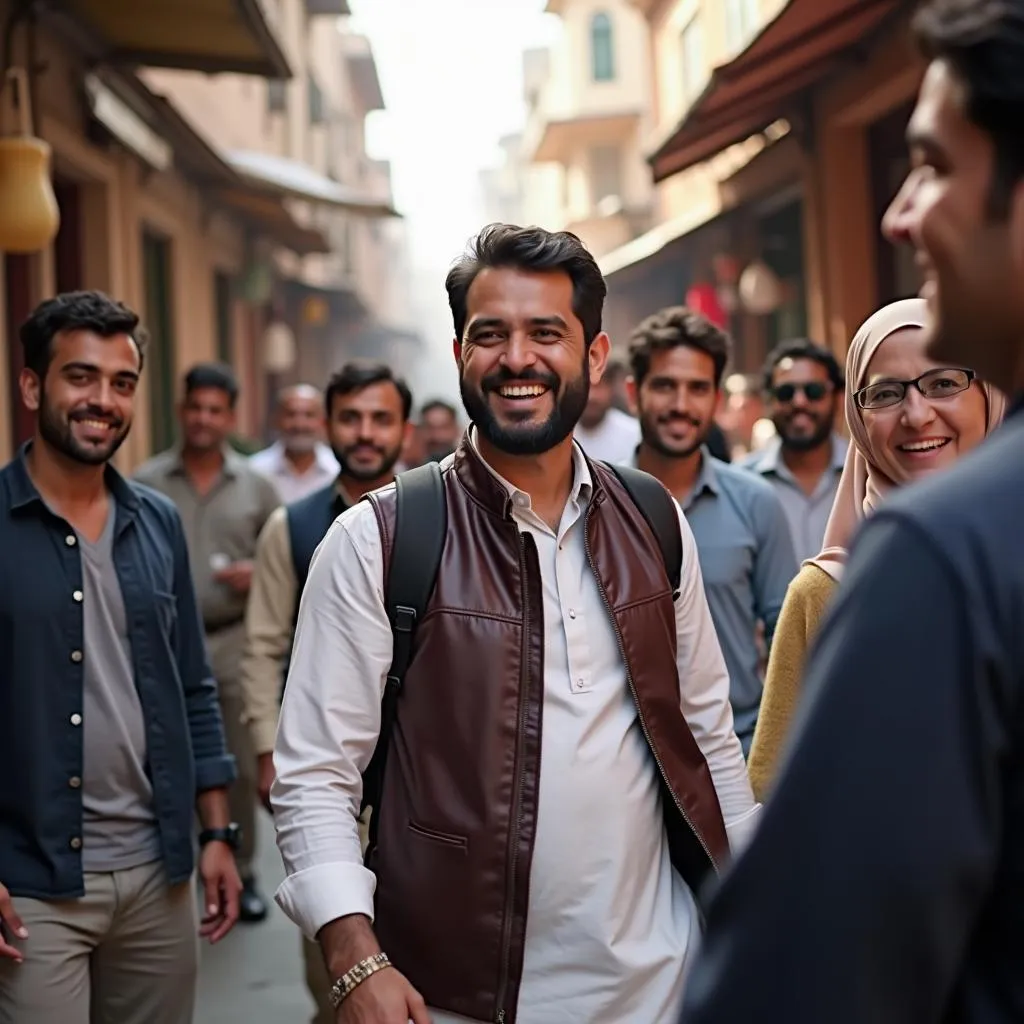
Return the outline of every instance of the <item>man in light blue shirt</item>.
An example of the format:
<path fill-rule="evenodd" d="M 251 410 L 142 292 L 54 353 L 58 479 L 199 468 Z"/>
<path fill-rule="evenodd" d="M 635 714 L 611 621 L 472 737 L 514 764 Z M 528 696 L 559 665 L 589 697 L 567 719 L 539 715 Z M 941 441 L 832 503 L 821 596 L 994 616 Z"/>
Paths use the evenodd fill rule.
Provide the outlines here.
<path fill-rule="evenodd" d="M 736 731 L 747 754 L 756 724 L 763 684 L 758 629 L 762 627 L 766 644 L 770 644 L 786 591 L 798 568 L 783 505 L 771 485 L 754 474 L 712 458 L 705 445 L 722 394 L 721 382 L 730 351 L 729 337 L 703 317 L 684 307 L 669 307 L 644 320 L 633 332 L 630 349 L 632 376 L 629 388 L 638 411 L 642 436 L 634 464 L 658 478 L 680 502 L 696 539 L 707 599 L 728 668 Z"/>
<path fill-rule="evenodd" d="M 750 455 L 740 464 L 763 476 L 775 489 L 783 505 L 798 561 L 816 556 L 822 549 L 824 534 L 844 464 L 848 442 L 834 432 L 835 419 L 843 398 L 844 383 L 841 369 L 832 353 L 809 340 L 795 339 L 780 343 L 769 355 L 764 372 L 768 410 L 778 434 L 762 449 Z"/>

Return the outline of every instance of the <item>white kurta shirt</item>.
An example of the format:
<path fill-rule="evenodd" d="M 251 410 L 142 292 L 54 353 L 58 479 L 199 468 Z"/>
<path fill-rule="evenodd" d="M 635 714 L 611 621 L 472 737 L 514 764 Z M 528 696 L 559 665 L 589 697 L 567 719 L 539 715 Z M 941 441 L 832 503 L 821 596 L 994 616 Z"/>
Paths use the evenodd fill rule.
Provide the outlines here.
<path fill-rule="evenodd" d="M 641 440 L 641 429 L 637 419 L 614 407 L 609 409 L 599 424 L 592 428 L 585 428 L 580 424 L 575 428 L 574 436 L 590 458 L 616 464 L 625 464 L 631 460 Z"/>
<path fill-rule="evenodd" d="M 574 486 L 556 532 L 531 511 L 529 496 L 508 484 L 516 524 L 536 541 L 543 586 L 545 621 L 545 676 L 538 823 L 531 869 L 524 966 L 518 1006 L 519 1024 L 667 1024 L 676 1020 L 688 958 L 694 949 L 698 926 L 692 895 L 671 866 L 660 804 L 657 770 L 644 739 L 611 622 L 586 559 L 582 518 L 593 488 L 587 464 L 574 445 Z M 362 864 L 356 818 L 361 796 L 360 773 L 369 762 L 379 729 L 381 696 L 392 653 L 392 636 L 384 603 L 382 554 L 376 516 L 366 501 L 345 512 L 333 525 L 315 556 L 304 592 L 276 746 L 273 797 L 279 844 L 288 875 L 275 898 L 310 938 L 328 921 L 357 912 L 373 917 L 374 876 Z M 681 706 L 710 767 L 733 847 L 752 830 L 756 808 L 732 720 L 727 673 L 705 599 L 694 539 L 682 515 L 683 575 L 676 611 Z M 434 1024 L 453 1024 L 466 1019 L 432 1010 Z"/>
<path fill-rule="evenodd" d="M 340 471 L 340 466 L 330 447 L 319 442 L 315 449 L 315 460 L 306 471 L 299 473 L 286 455 L 283 442 L 277 441 L 268 447 L 250 456 L 249 460 L 252 467 L 271 480 L 277 489 L 283 504 L 289 504 L 329 485 L 336 479 Z"/>

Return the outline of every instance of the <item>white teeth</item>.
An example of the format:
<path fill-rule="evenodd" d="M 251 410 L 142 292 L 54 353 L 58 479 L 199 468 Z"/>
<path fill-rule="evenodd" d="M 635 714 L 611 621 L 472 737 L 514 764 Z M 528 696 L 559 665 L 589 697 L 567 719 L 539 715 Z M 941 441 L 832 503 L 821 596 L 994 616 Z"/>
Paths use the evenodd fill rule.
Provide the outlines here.
<path fill-rule="evenodd" d="M 907 443 L 900 446 L 902 450 L 913 452 L 919 452 L 935 450 L 945 446 L 949 441 L 949 439 L 936 439 L 932 440 Z"/>
<path fill-rule="evenodd" d="M 506 385 L 499 389 L 501 395 L 505 397 L 534 397 L 542 395 L 548 389 L 542 385 Z"/>
<path fill-rule="evenodd" d="M 110 429 L 110 424 L 103 421 L 93 420 L 89 419 L 87 420 L 81 420 L 81 422 L 88 427 L 96 429 Z"/>

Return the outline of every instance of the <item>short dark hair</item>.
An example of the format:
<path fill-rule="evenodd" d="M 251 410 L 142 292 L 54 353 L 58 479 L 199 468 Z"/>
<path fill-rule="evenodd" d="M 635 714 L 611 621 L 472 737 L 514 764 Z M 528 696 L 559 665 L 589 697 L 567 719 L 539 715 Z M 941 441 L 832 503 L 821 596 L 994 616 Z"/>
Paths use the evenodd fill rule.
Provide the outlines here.
<path fill-rule="evenodd" d="M 422 405 L 420 412 L 421 417 L 435 410 L 442 411 L 450 416 L 454 420 L 458 420 L 459 416 L 458 411 L 452 403 L 442 399 L 431 399 Z"/>
<path fill-rule="evenodd" d="M 720 387 L 725 370 L 731 355 L 731 341 L 728 334 L 716 326 L 704 316 L 684 306 L 676 306 L 663 309 L 642 321 L 631 334 L 629 352 L 631 371 L 638 386 L 649 374 L 652 352 L 669 350 L 679 347 L 688 347 L 704 353 L 713 359 L 716 388 Z"/>
<path fill-rule="evenodd" d="M 470 242 L 467 252 L 454 263 L 447 276 L 445 283 L 457 338 L 462 339 L 467 317 L 467 296 L 474 279 L 484 268 L 510 268 L 535 272 L 561 271 L 570 277 L 573 287 L 573 312 L 582 324 L 585 342 L 589 346 L 602 329 L 603 306 L 607 291 L 606 284 L 595 259 L 576 235 L 569 232 L 551 232 L 538 227 L 522 227 L 510 224 L 494 223 L 485 227 Z"/>
<path fill-rule="evenodd" d="M 196 390 L 205 389 L 215 389 L 223 392 L 228 396 L 230 407 L 234 407 L 237 401 L 239 390 L 237 379 L 232 369 L 225 364 L 213 362 L 195 364 L 186 374 L 184 380 L 184 387 L 186 397 Z"/>
<path fill-rule="evenodd" d="M 947 61 L 963 85 L 966 117 L 992 138 L 994 149 L 994 165 L 988 200 L 988 215 L 1002 219 L 1008 214 L 1012 189 L 1024 174 L 1024 134 L 1021 130 L 1024 112 L 1024 4 L 1019 0 L 926 0 L 915 13 L 913 28 L 917 42 L 926 59 Z"/>
<path fill-rule="evenodd" d="M 413 401 L 411 391 L 404 379 L 396 375 L 388 364 L 361 360 L 355 360 L 346 364 L 330 378 L 325 394 L 325 407 L 328 418 L 330 417 L 335 399 L 380 383 L 390 383 L 397 389 L 401 400 L 403 420 L 409 420 Z"/>
<path fill-rule="evenodd" d="M 144 333 L 138 330 L 139 318 L 130 308 L 99 291 L 92 290 L 62 293 L 39 304 L 19 328 L 19 335 L 24 351 L 24 364 L 41 378 L 45 376 L 52 359 L 52 342 L 59 333 L 75 330 L 88 330 L 104 338 L 125 334 L 133 338 L 139 352 L 141 369 L 145 344 Z"/>
<path fill-rule="evenodd" d="M 844 386 L 843 372 L 837 360 L 829 350 L 808 339 L 791 339 L 780 342 L 768 355 L 763 370 L 763 385 L 766 392 L 772 388 L 774 370 L 785 359 L 806 359 L 817 363 L 825 368 L 829 379 L 836 391 L 841 391 Z"/>

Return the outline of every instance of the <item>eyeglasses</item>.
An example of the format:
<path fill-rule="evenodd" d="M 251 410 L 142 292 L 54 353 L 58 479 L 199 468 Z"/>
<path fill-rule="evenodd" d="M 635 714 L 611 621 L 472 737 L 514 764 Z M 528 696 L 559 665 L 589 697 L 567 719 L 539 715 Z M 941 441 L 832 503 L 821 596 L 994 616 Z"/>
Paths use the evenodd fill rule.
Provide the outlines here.
<path fill-rule="evenodd" d="M 814 402 L 822 400 L 831 390 L 831 385 L 818 381 L 801 383 L 785 383 L 771 388 L 771 396 L 780 403 L 790 403 L 798 392 L 802 392 L 808 401 Z"/>
<path fill-rule="evenodd" d="M 866 410 L 875 410 L 897 406 L 905 400 L 907 389 L 912 385 L 927 399 L 932 400 L 950 397 L 963 392 L 968 388 L 977 375 L 973 370 L 957 368 L 940 368 L 929 371 L 913 380 L 901 381 L 883 381 L 869 385 L 855 392 L 854 397 L 859 407 Z"/>

